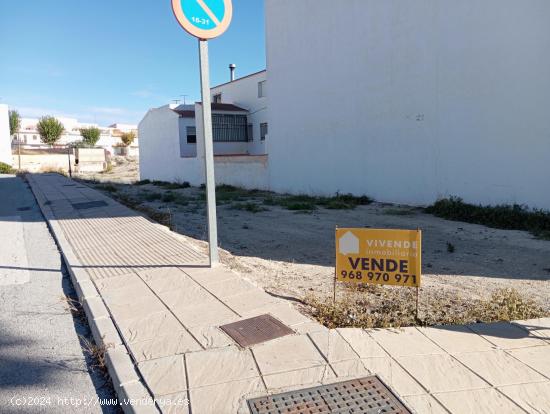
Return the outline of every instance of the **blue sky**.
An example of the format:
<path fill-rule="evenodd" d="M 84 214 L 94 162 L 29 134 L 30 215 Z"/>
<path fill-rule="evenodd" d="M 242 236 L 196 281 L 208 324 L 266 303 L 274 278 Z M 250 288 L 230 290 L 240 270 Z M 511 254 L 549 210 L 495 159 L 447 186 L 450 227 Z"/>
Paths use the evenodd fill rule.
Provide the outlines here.
<path fill-rule="evenodd" d="M 18 110 L 22 116 L 37 117 L 47 114 L 74 117 L 84 122 L 96 122 L 102 125 L 114 123 L 137 123 L 149 108 L 166 104 L 186 93 L 188 102 L 200 99 L 197 40 L 183 31 L 173 16 L 169 0 L 59 0 L 51 1 L 37 0 L 15 1 L 0 0 L 0 102 Z M 234 12 L 232 25 L 224 35 L 209 42 L 212 85 L 228 81 L 228 63 L 237 63 L 237 76 L 242 76 L 265 68 L 265 41 L 263 0 L 233 0 Z"/>

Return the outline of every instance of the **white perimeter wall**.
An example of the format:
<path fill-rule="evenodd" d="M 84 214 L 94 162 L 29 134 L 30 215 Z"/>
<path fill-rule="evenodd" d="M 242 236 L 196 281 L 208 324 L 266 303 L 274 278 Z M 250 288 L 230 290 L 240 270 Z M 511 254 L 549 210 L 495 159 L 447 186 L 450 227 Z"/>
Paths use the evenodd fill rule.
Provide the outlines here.
<path fill-rule="evenodd" d="M 211 90 L 212 99 L 215 94 L 222 93 L 222 103 L 230 103 L 248 110 L 248 122 L 253 125 L 253 141 L 245 144 L 245 152 L 255 155 L 263 154 L 267 154 L 266 141 L 260 141 L 260 124 L 268 122 L 267 97 L 258 98 L 258 82 L 265 81 L 267 77 L 265 70 L 256 74 L 238 79 L 232 82 L 221 85 Z M 267 93 L 267 86 L 264 93 Z"/>
<path fill-rule="evenodd" d="M 4 104 L 0 104 L 0 162 L 10 165 L 12 165 L 12 159 L 11 140 L 9 128 L 9 113 L 8 106 Z"/>
<path fill-rule="evenodd" d="M 459 1 L 427 0 L 266 0 L 267 42 L 267 63 L 269 74 L 269 157 L 271 188 L 278 191 L 317 193 L 351 192 L 370 195 L 381 201 L 421 204 L 431 203 L 439 197 L 455 195 L 476 203 L 524 203 L 533 207 L 550 208 L 550 2 L 546 0 L 463 0 Z"/>

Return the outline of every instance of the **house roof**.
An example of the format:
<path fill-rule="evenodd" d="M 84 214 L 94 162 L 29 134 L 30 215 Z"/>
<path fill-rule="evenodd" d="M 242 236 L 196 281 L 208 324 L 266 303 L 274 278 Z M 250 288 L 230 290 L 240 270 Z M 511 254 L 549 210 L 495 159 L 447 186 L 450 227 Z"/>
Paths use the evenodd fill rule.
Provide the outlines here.
<path fill-rule="evenodd" d="M 222 103 L 211 103 L 211 110 L 214 111 L 239 112 L 247 112 L 247 110 L 232 104 Z M 172 110 L 180 115 L 185 118 L 195 118 L 195 112 L 191 105 L 180 105 Z"/>

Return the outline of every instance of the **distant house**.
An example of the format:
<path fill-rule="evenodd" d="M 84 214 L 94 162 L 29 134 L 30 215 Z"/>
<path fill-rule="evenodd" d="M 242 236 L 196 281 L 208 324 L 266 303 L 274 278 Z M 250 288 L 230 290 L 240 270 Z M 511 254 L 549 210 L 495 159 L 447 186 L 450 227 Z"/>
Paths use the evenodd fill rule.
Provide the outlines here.
<path fill-rule="evenodd" d="M 111 155 L 117 155 L 117 150 L 122 144 L 120 137 L 123 132 L 133 131 L 137 134 L 137 126 L 126 124 L 114 124 L 109 127 L 102 127 L 93 123 L 83 123 L 74 118 L 61 117 L 57 117 L 58 121 L 62 123 L 65 129 L 64 133 L 55 144 L 63 146 L 70 144 L 75 144 L 82 141 L 82 137 L 80 132 L 81 128 L 96 127 L 100 130 L 100 138 L 95 146 L 105 148 Z M 49 145 L 42 143 L 37 128 L 39 119 L 33 118 L 22 118 L 19 132 L 14 135 L 12 145 L 19 145 L 23 148 L 49 148 Z M 129 155 L 137 155 L 139 143 L 137 137 L 128 150 Z"/>
<path fill-rule="evenodd" d="M 211 88 L 212 108 L 212 121 L 216 176 L 218 182 L 252 188 L 267 188 L 267 157 L 266 153 L 268 125 L 266 99 L 266 72 L 263 71 Z M 187 181 L 196 185 L 204 183 L 204 149 L 200 137 L 202 133 L 202 103 L 197 103 L 190 105 L 167 105 L 149 110 L 139 125 L 140 147 L 140 179 L 153 179 L 175 181 Z"/>

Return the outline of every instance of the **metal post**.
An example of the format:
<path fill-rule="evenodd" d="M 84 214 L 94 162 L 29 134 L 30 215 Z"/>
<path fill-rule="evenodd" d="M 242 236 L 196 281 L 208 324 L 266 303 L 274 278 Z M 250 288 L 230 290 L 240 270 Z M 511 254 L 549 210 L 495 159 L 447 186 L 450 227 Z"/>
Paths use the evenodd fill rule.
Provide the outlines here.
<path fill-rule="evenodd" d="M 20 139 L 19 134 L 17 134 L 18 150 L 18 171 L 21 172 L 21 143 Z"/>
<path fill-rule="evenodd" d="M 211 105 L 209 74 L 208 43 L 207 40 L 199 40 L 200 73 L 201 81 L 202 118 L 203 124 L 203 135 L 205 155 L 206 188 L 207 198 L 207 210 L 210 266 L 214 266 L 219 263 L 218 249 L 216 207 L 215 185 L 214 164 L 213 147 L 212 128 Z"/>
<path fill-rule="evenodd" d="M 68 167 L 69 177 L 72 178 L 72 173 L 70 153 L 70 145 L 67 146 L 68 154 L 68 163 L 69 163 Z"/>

